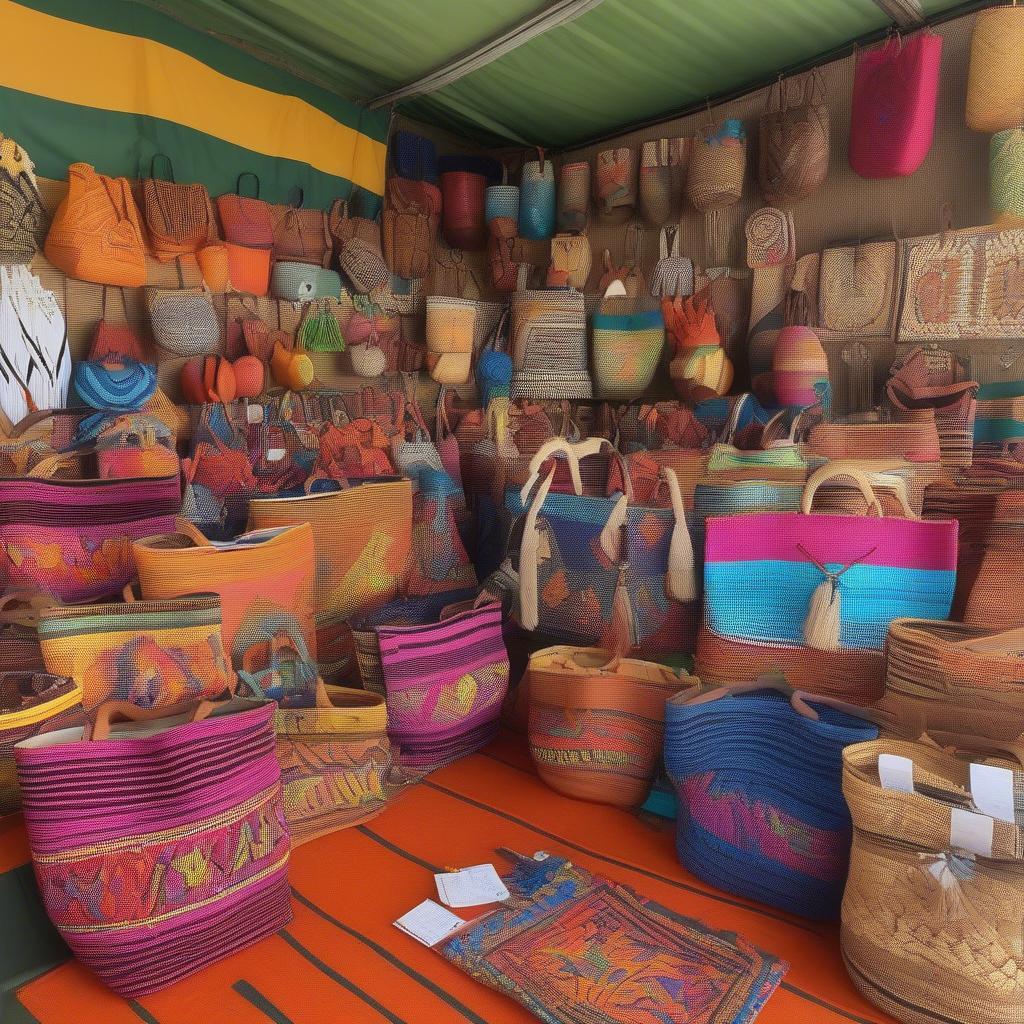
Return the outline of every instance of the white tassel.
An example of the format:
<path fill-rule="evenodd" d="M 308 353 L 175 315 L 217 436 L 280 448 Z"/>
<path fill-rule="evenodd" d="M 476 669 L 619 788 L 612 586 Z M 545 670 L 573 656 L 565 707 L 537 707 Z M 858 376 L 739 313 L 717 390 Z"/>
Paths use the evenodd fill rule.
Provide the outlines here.
<path fill-rule="evenodd" d="M 829 576 L 816 588 L 811 597 L 804 625 L 804 639 L 808 647 L 825 651 L 840 650 L 841 599 L 838 581 L 833 577 Z"/>

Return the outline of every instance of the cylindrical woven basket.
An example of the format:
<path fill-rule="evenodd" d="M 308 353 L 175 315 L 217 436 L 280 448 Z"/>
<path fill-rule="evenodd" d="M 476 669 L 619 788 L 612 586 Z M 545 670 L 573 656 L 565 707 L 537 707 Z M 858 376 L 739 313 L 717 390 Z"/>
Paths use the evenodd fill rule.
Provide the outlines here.
<path fill-rule="evenodd" d="M 1024 78 L 1021 74 L 1021 55 L 1024 50 L 1024 7 L 1014 4 L 978 12 L 972 33 L 966 102 L 966 123 L 971 130 L 992 133 L 1020 127 L 1024 105 Z"/>
<path fill-rule="evenodd" d="M 1012 128 L 993 135 L 990 145 L 990 203 L 994 220 L 1003 225 L 1017 225 L 1024 221 L 1024 129 Z"/>

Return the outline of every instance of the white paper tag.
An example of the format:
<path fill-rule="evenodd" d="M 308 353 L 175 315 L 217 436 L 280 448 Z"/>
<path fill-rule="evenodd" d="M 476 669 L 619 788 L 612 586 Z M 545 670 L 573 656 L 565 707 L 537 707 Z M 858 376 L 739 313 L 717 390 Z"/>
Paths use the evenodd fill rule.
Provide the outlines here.
<path fill-rule="evenodd" d="M 878 758 L 878 769 L 881 786 L 885 789 L 894 790 L 906 793 L 914 793 L 913 774 L 913 761 L 909 758 L 900 755 L 880 754 Z"/>
<path fill-rule="evenodd" d="M 993 839 L 994 820 L 989 816 L 957 808 L 953 808 L 951 816 L 950 843 L 953 848 L 967 851 L 982 856 L 991 856 Z"/>
<path fill-rule="evenodd" d="M 979 811 L 998 820 L 1015 824 L 1014 775 L 1010 769 L 992 765 L 972 763 L 970 767 L 970 788 L 974 802 Z"/>
<path fill-rule="evenodd" d="M 267 450 L 266 457 L 267 462 L 274 462 L 282 460 L 285 456 L 287 454 L 286 449 L 280 448 L 273 448 Z"/>
<path fill-rule="evenodd" d="M 251 425 L 256 425 L 262 423 L 264 419 L 264 409 L 262 405 L 256 404 L 247 404 L 246 411 L 247 423 Z"/>
<path fill-rule="evenodd" d="M 448 906 L 457 908 L 476 906 L 507 900 L 511 896 L 491 863 L 469 867 L 455 872 L 435 874 L 435 881 L 440 900 Z"/>
<path fill-rule="evenodd" d="M 424 945 L 431 947 L 444 939 L 466 923 L 466 922 L 432 900 L 426 900 L 394 922 L 395 926 Z"/>

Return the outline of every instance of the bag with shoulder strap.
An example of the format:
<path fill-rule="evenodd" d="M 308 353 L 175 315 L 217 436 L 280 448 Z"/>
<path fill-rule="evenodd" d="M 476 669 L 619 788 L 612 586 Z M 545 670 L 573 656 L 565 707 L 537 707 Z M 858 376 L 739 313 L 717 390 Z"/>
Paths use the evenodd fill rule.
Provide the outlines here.
<path fill-rule="evenodd" d="M 387 181 L 382 219 L 382 241 L 384 258 L 392 273 L 403 279 L 419 279 L 429 276 L 432 253 L 439 226 L 442 203 L 440 189 L 428 182 L 392 177 Z"/>
<path fill-rule="evenodd" d="M 200 183 L 181 185 L 176 183 L 170 158 L 163 154 L 156 154 L 151 161 L 150 174 L 142 183 L 145 220 L 151 251 L 158 260 L 166 262 L 184 255 L 195 254 L 217 238 L 213 207 L 206 187 Z M 157 179 L 155 168 L 157 157 L 162 155 L 166 159 L 168 180 Z"/>
<path fill-rule="evenodd" d="M 260 199 L 260 182 L 258 176 L 251 172 L 241 172 L 236 180 L 236 193 L 227 193 L 216 198 L 216 204 L 226 241 L 234 245 L 260 249 L 271 249 L 274 243 L 273 219 L 270 204 Z M 241 194 L 241 180 L 249 176 L 255 180 L 255 196 L 245 196 Z M 238 290 L 243 290 L 233 276 L 232 280 Z"/>
<path fill-rule="evenodd" d="M 332 247 L 332 240 L 328 224 L 328 216 L 323 210 L 304 207 L 304 190 L 298 188 L 298 202 L 293 205 L 271 208 L 274 224 L 273 259 L 277 261 L 289 261 L 310 264 L 325 268 L 329 265 Z"/>

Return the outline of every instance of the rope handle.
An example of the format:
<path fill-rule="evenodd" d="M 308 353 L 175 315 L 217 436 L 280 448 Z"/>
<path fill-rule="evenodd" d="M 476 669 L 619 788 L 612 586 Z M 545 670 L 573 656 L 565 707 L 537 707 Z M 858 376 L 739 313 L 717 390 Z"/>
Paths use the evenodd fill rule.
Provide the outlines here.
<path fill-rule="evenodd" d="M 726 684 L 696 694 L 686 691 L 670 699 L 675 704 L 690 706 L 711 703 L 726 697 L 767 690 L 778 692 L 791 698 L 794 691 L 781 673 L 764 673 L 755 680 L 749 682 Z"/>
<path fill-rule="evenodd" d="M 255 195 L 251 198 L 259 199 L 260 195 L 260 180 L 258 176 L 255 172 L 247 171 L 243 171 L 236 177 L 236 194 L 242 196 L 241 187 L 242 180 L 247 177 L 253 178 L 256 182 Z"/>
<path fill-rule="evenodd" d="M 868 708 L 835 698 L 811 693 L 803 690 L 794 690 L 791 699 L 792 707 L 804 717 L 814 721 L 820 721 L 820 714 L 810 705 L 818 704 L 832 708 L 876 725 L 882 728 L 891 729 L 897 725 L 897 717 L 889 712 L 884 712 L 876 708 Z"/>
<path fill-rule="evenodd" d="M 801 508 L 802 513 L 806 515 L 811 514 L 814 498 L 819 488 L 828 481 L 841 477 L 852 480 L 860 490 L 868 506 L 868 511 L 875 510 L 880 519 L 884 515 L 878 498 L 867 475 L 863 471 L 853 467 L 847 467 L 826 465 L 815 472 L 808 480 L 804 489 Z"/>
<path fill-rule="evenodd" d="M 1015 740 L 1002 740 L 946 730 L 927 729 L 920 735 L 920 741 L 931 744 L 939 749 L 949 753 L 966 754 L 970 756 L 1003 756 L 1015 761 L 1024 769 L 1024 737 L 1019 737 Z"/>
<path fill-rule="evenodd" d="M 1024 655 L 1024 627 L 1001 632 L 987 636 L 954 642 L 951 646 L 982 654 Z"/>

